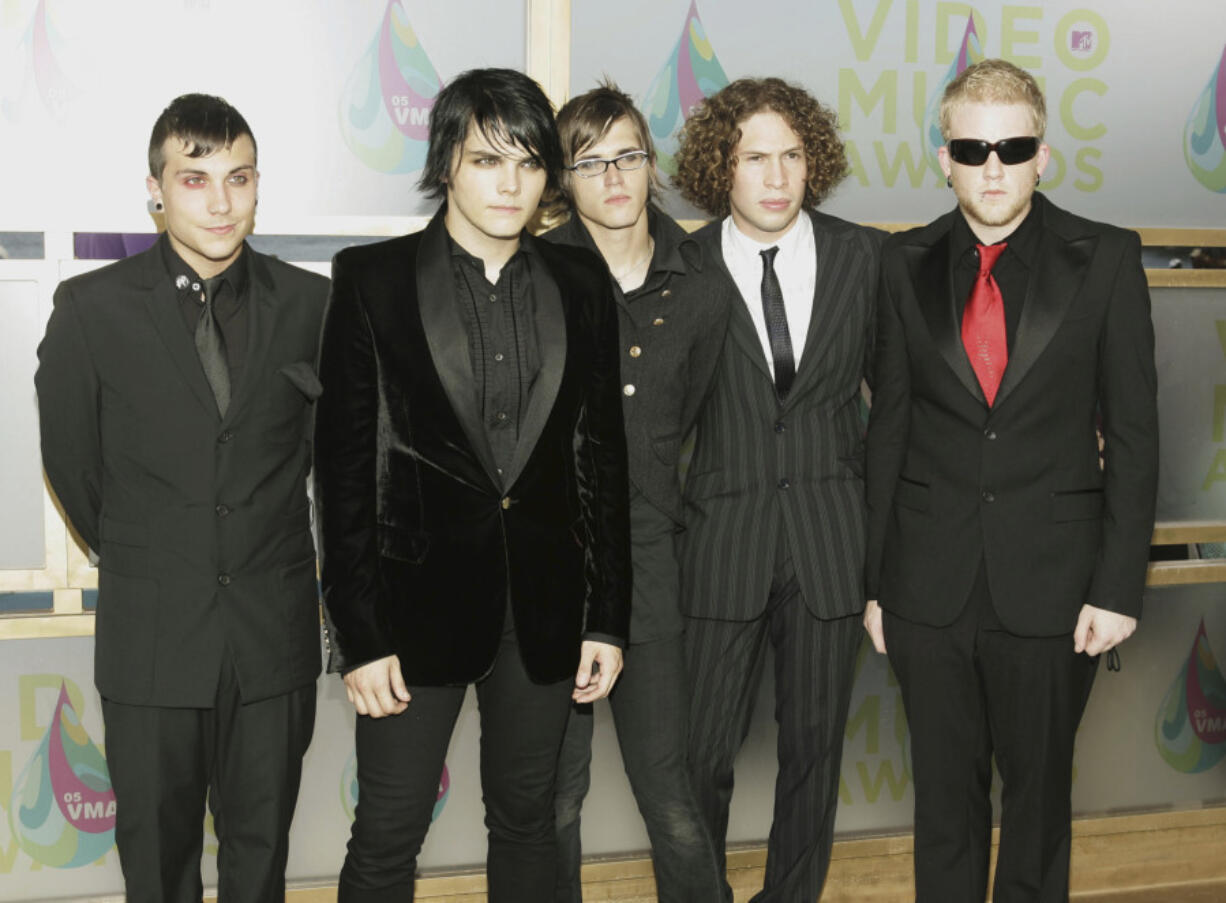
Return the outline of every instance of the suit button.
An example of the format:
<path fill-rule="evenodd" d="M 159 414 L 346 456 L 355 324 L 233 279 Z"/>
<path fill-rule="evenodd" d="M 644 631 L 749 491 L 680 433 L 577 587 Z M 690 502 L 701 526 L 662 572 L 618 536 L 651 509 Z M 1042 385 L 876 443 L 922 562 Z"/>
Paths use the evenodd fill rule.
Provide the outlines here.
<path fill-rule="evenodd" d="M 778 488 L 782 490 L 786 490 L 790 488 L 791 484 L 789 479 L 785 477 L 778 479 Z"/>
<path fill-rule="evenodd" d="M 228 443 L 233 437 L 232 431 L 228 430 L 224 430 L 218 437 L 218 443 Z"/>
<path fill-rule="evenodd" d="M 502 352 L 498 352 L 494 354 L 494 360 L 497 362 L 501 362 L 504 360 L 504 356 Z"/>
<path fill-rule="evenodd" d="M 661 298 L 666 299 L 670 297 L 672 293 L 671 289 L 665 288 L 667 289 L 662 290 L 660 294 Z"/>
<path fill-rule="evenodd" d="M 662 326 L 665 322 L 665 318 L 658 317 L 653 320 L 652 325 L 655 326 Z"/>
<path fill-rule="evenodd" d="M 224 587 L 230 585 L 232 581 L 231 575 L 224 573 L 217 575 L 217 580 L 218 584 Z"/>
<path fill-rule="evenodd" d="M 988 490 L 984 490 L 981 495 L 982 498 L 985 503 L 991 503 L 995 501 L 995 497 L 994 493 Z"/>
<path fill-rule="evenodd" d="M 492 303 L 497 302 L 498 298 L 497 293 L 489 293 L 488 300 Z"/>
<path fill-rule="evenodd" d="M 641 356 L 642 351 L 641 346 L 635 345 L 630 347 L 628 352 L 631 358 L 637 358 Z"/>
<path fill-rule="evenodd" d="M 628 397 L 633 396 L 636 391 L 636 387 L 632 384 L 626 384 L 623 388 L 623 394 Z"/>
<path fill-rule="evenodd" d="M 508 497 L 503 497 L 500 502 L 501 507 L 505 510 L 509 509 L 511 506 L 511 499 Z"/>
<path fill-rule="evenodd" d="M 995 431 L 990 428 L 986 428 L 983 434 L 985 438 L 991 441 L 996 439 L 997 435 Z"/>
<path fill-rule="evenodd" d="M 231 514 L 231 509 L 227 505 L 223 504 L 218 504 L 215 509 L 216 513 L 219 517 L 226 517 L 230 512 Z"/>
<path fill-rule="evenodd" d="M 782 433 L 786 431 L 786 424 L 782 421 L 777 421 L 774 425 L 774 431 L 777 433 Z"/>

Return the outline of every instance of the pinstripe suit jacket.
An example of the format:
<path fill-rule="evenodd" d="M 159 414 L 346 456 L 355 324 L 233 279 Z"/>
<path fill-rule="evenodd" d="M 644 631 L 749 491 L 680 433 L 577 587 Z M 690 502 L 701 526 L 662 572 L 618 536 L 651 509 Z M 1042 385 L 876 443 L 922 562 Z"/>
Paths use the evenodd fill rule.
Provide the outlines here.
<path fill-rule="evenodd" d="M 756 619 L 765 609 L 781 543 L 792 559 L 806 606 L 818 618 L 841 617 L 864 609 L 863 572 L 866 522 L 863 475 L 863 430 L 860 385 L 870 366 L 881 233 L 813 211 L 817 274 L 813 313 L 795 381 L 786 400 L 779 402 L 763 350 L 745 304 L 760 304 L 758 298 L 734 300 L 717 379 L 699 420 L 696 445 L 685 488 L 686 525 L 680 545 L 683 578 L 682 609 L 688 616 L 740 620 Z M 705 254 L 731 283 L 722 255 L 719 221 L 694 234 Z"/>

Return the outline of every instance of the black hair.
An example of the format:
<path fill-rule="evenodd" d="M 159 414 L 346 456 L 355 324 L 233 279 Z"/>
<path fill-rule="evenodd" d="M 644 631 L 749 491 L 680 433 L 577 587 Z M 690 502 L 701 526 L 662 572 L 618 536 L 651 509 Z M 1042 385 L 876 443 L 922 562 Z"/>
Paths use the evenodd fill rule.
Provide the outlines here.
<path fill-rule="evenodd" d="M 222 98 L 206 94 L 192 93 L 177 97 L 165 108 L 155 123 L 151 134 L 148 152 L 149 170 L 154 179 L 160 180 L 166 163 L 164 145 L 167 138 L 174 137 L 179 139 L 188 147 L 187 156 L 194 159 L 208 156 L 221 148 L 230 148 L 239 137 L 245 135 L 251 139 L 254 149 L 256 144 L 254 136 L 244 117 L 232 106 Z"/>
<path fill-rule="evenodd" d="M 492 142 L 519 147 L 543 168 L 547 176 L 546 195 L 557 192 L 562 164 L 562 153 L 551 104 L 536 82 L 520 71 L 498 68 L 467 70 L 445 86 L 436 98 L 429 118 L 429 148 L 419 186 L 428 197 L 438 199 L 445 197 L 454 156 L 472 128 Z"/>

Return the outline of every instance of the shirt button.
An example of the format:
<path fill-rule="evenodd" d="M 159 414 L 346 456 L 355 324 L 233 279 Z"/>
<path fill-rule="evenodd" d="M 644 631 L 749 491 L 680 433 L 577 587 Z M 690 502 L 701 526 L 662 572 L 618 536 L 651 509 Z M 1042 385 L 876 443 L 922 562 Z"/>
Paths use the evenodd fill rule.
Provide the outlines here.
<path fill-rule="evenodd" d="M 641 356 L 642 350 L 640 346 L 634 345 L 629 348 L 629 355 L 633 358 L 637 358 Z"/>
<path fill-rule="evenodd" d="M 232 581 L 231 575 L 224 573 L 217 575 L 217 580 L 218 584 L 224 587 L 230 585 Z"/>
<path fill-rule="evenodd" d="M 498 421 L 506 421 L 508 416 L 506 412 L 498 411 L 495 416 Z"/>
<path fill-rule="evenodd" d="M 218 442 L 223 443 L 228 443 L 233 437 L 232 431 L 228 430 L 224 430 L 218 437 Z"/>
<path fill-rule="evenodd" d="M 774 425 L 774 431 L 777 433 L 781 433 L 785 432 L 786 428 L 786 424 L 782 421 L 777 421 Z"/>
<path fill-rule="evenodd" d="M 628 397 L 633 396 L 636 391 L 636 387 L 632 384 L 626 384 L 623 388 L 623 394 Z"/>
<path fill-rule="evenodd" d="M 990 428 L 986 428 L 983 433 L 985 437 L 989 440 L 995 440 L 997 436 L 996 432 Z"/>
<path fill-rule="evenodd" d="M 226 517 L 230 512 L 231 514 L 231 509 L 227 505 L 223 504 L 217 505 L 215 510 L 217 515 L 220 517 Z"/>
<path fill-rule="evenodd" d="M 981 495 L 982 498 L 985 503 L 991 503 L 995 501 L 994 493 L 988 490 L 984 490 Z"/>
<path fill-rule="evenodd" d="M 193 282 L 190 288 L 194 291 L 201 291 L 201 285 L 197 282 Z"/>
<path fill-rule="evenodd" d="M 790 488 L 791 484 L 789 479 L 787 477 L 779 478 L 778 484 L 778 488 L 782 490 L 786 490 Z"/>
<path fill-rule="evenodd" d="M 500 352 L 494 354 L 494 359 L 496 362 L 500 362 L 504 360 L 504 355 Z"/>
<path fill-rule="evenodd" d="M 665 322 L 665 318 L 658 317 L 653 320 L 652 325 L 655 326 L 662 326 Z"/>
<path fill-rule="evenodd" d="M 667 299 L 672 295 L 671 289 L 665 289 L 660 292 L 661 298 Z"/>

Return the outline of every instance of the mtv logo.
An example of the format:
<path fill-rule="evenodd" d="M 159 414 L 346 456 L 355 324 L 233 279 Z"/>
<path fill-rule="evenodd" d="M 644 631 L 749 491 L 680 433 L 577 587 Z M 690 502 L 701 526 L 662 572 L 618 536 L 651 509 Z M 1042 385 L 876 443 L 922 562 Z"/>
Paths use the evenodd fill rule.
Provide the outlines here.
<path fill-rule="evenodd" d="M 1089 30 L 1072 30 L 1070 36 L 1070 50 L 1077 52 L 1089 52 L 1093 50 L 1094 46 L 1094 32 Z"/>

